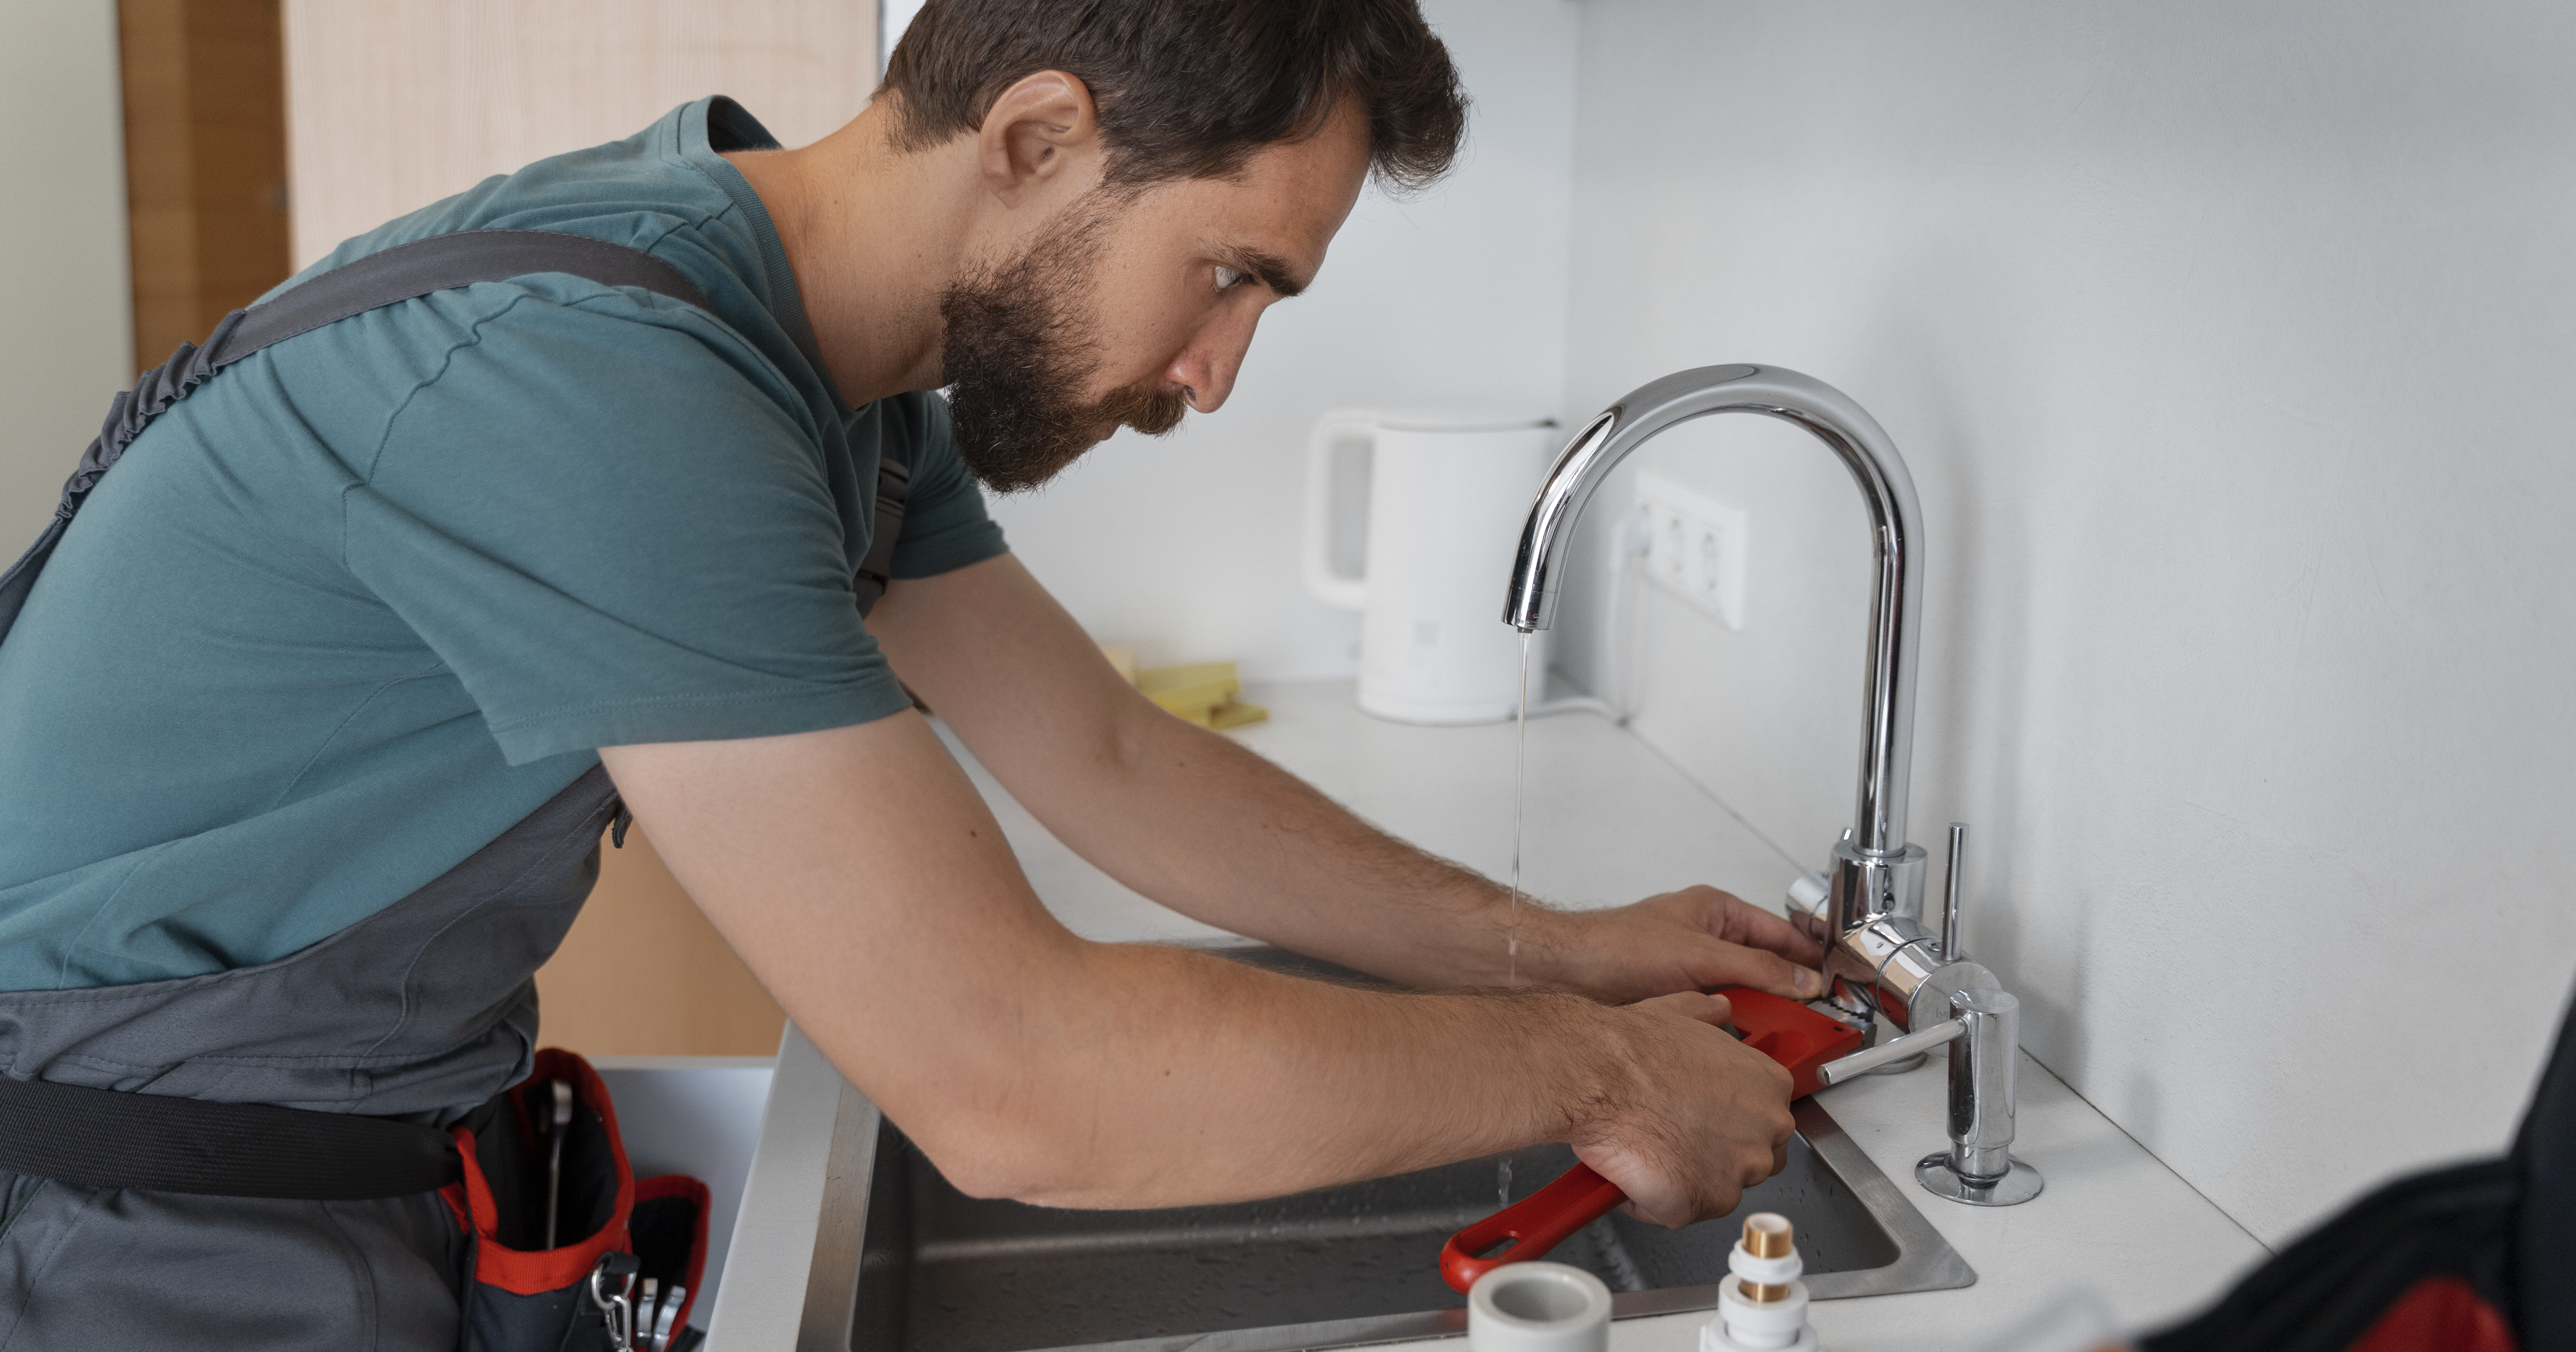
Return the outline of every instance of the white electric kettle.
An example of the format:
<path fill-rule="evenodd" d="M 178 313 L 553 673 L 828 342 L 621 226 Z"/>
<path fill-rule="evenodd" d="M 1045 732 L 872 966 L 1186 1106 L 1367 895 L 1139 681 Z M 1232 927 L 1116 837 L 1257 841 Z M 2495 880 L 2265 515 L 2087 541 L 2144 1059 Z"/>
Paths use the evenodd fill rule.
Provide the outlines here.
<path fill-rule="evenodd" d="M 1436 724 L 1488 723 L 1511 717 L 1520 705 L 1522 638 L 1501 616 L 1519 533 L 1555 446 L 1554 419 L 1510 410 L 1335 411 L 1318 421 L 1310 445 L 1303 575 L 1318 601 L 1363 613 L 1357 703 L 1368 713 L 1395 721 Z M 1334 452 L 1353 441 L 1368 444 L 1371 454 L 1365 573 L 1354 577 L 1332 567 Z M 1530 654 L 1533 682 L 1546 671 L 1544 650 Z"/>

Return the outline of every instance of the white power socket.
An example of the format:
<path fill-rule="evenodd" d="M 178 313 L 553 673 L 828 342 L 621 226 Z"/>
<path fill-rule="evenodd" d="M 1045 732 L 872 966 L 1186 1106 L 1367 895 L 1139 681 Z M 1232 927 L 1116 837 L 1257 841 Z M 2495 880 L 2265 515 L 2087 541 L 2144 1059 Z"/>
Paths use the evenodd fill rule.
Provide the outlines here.
<path fill-rule="evenodd" d="M 1640 473 L 1636 481 L 1637 502 L 1646 509 L 1652 537 L 1645 560 L 1645 575 L 1740 633 L 1744 627 L 1748 513 L 1651 473 Z"/>

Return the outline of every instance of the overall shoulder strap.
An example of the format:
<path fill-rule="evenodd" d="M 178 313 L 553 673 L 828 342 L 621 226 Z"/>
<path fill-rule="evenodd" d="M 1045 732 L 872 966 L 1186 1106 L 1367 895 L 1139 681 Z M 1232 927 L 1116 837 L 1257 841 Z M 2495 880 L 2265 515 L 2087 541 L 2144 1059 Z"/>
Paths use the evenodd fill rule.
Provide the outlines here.
<path fill-rule="evenodd" d="M 226 315 L 202 347 L 183 342 L 168 362 L 143 374 L 131 391 L 117 394 L 99 436 L 91 442 L 64 488 L 58 508 L 37 541 L 0 578 L 0 640 L 6 639 L 39 573 L 91 489 L 150 421 L 221 369 L 271 344 L 360 313 L 442 290 L 542 273 L 564 273 L 611 286 L 632 286 L 708 309 L 704 296 L 675 267 L 635 248 L 558 232 L 518 229 L 455 231 L 400 245 L 326 271 L 261 304 Z"/>
<path fill-rule="evenodd" d="M 676 267 L 628 246 L 558 232 L 522 229 L 488 229 L 437 235 L 369 255 L 321 274 L 265 303 L 240 312 L 241 320 L 209 341 L 210 365 L 216 370 L 274 343 L 372 309 L 448 289 L 542 273 L 565 273 L 609 286 L 633 286 L 709 309 L 707 301 Z"/>
<path fill-rule="evenodd" d="M 891 583 L 894 554 L 908 512 L 909 468 L 905 458 L 891 447 L 882 447 L 870 545 L 853 577 L 853 593 L 861 616 L 869 614 Z"/>

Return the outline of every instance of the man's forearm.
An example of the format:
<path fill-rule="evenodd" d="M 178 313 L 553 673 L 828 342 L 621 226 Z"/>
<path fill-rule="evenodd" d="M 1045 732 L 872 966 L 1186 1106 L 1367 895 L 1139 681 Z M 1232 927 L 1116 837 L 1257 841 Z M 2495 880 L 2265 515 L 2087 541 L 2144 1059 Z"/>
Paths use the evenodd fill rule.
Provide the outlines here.
<path fill-rule="evenodd" d="M 1171 717 L 1121 682 L 1085 634 L 1008 555 L 949 574 L 895 586 L 870 621 L 896 664 L 1021 803 L 1076 852 L 1139 892 L 1194 917 L 1415 986 L 1501 985 L 1508 968 L 1508 894 L 1488 879 L 1391 838 L 1233 741 Z M 1554 942 L 1554 916 L 1541 906 L 1518 910 L 1524 973 Z"/>
<path fill-rule="evenodd" d="M 1530 955 L 1550 945 L 1554 913 L 1534 901 L 1512 909 L 1505 886 L 1386 834 L 1281 768 L 1223 736 L 1149 709 L 1129 718 L 1124 763 L 1091 804 L 1065 804 L 1068 844 L 1139 892 L 1214 925 L 1423 988 L 1505 984 L 1513 927 Z"/>
<path fill-rule="evenodd" d="M 1580 1135 L 1621 1110 L 1634 1014 L 1565 995 L 1510 998 L 1373 993 L 1289 978 L 1196 953 L 1134 945 L 1092 945 L 1067 972 L 1073 1002 L 1035 1011 L 1011 1033 L 1045 1074 L 1021 1078 L 1012 1110 L 950 1123 L 963 1138 L 951 1155 L 1003 1165 L 963 1184 L 971 1190 L 1055 1206 L 1159 1206 L 1272 1196 Z"/>

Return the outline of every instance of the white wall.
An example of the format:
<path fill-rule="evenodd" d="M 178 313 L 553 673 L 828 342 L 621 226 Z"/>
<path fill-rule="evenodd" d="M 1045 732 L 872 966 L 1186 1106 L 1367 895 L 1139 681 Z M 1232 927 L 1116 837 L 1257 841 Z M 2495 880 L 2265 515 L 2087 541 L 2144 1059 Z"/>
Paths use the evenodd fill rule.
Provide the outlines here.
<path fill-rule="evenodd" d="M 1733 359 L 1781 363 L 1834 382 L 1870 408 L 1909 457 L 1931 536 L 1913 837 L 1931 843 L 1954 816 L 1976 828 L 1969 944 L 2022 995 L 2033 1052 L 2257 1235 L 2274 1244 L 2393 1170 L 2501 1148 L 2576 971 L 2576 886 L 2559 858 L 2576 737 L 2576 508 L 2576 250 L 2575 12 L 2544 4 L 1962 2 L 1957 4 L 1592 0 L 1584 9 L 1567 401 L 1578 415 L 1667 370 Z M 1785 426 L 1735 418 L 1692 425 L 1645 454 L 1752 513 L 1751 621 L 1739 636 L 1665 601 L 1651 602 L 1641 732 L 1809 865 L 1850 819 L 1866 546 L 1855 491 L 1822 453 Z"/>
<path fill-rule="evenodd" d="M 0 435 L 0 569 L 11 563 L 42 528 L 85 444 L 95 436 L 113 395 L 131 382 L 132 331 L 115 8 L 112 0 L 0 0 L 0 86 L 25 117 L 16 133 L 0 140 L 0 179 L 18 188 L 16 209 L 0 214 Z"/>
<path fill-rule="evenodd" d="M 994 507 L 1017 552 L 1097 638 L 1136 645 L 1145 662 L 1238 659 L 1254 678 L 1289 679 L 1347 675 L 1356 670 L 1357 617 L 1310 601 L 1297 568 L 1306 435 L 1320 413 L 1338 407 L 1477 404 L 1556 410 L 1562 402 L 1577 6 L 1572 0 L 1431 0 L 1424 8 L 1450 47 L 1475 100 L 1468 153 L 1453 177 L 1411 202 L 1366 194 L 1307 294 L 1270 310 L 1229 404 L 1160 441 L 1122 433 L 1039 493 L 998 501 Z"/>

